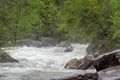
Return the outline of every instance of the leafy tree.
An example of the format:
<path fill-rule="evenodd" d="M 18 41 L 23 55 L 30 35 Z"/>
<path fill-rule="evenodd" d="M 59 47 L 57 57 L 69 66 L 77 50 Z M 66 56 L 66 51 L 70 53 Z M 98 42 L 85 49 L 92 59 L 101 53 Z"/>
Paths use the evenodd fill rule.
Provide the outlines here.
<path fill-rule="evenodd" d="M 119 27 L 120 19 L 120 4 L 119 6 L 120 0 L 1 0 L 0 3 L 0 45 L 2 45 L 6 42 L 10 40 L 16 42 L 17 39 L 28 38 L 37 39 L 35 40 L 40 40 L 41 37 L 53 37 L 59 40 L 59 41 L 68 39 L 68 40 L 72 41 L 83 42 L 88 42 L 92 45 L 90 45 L 91 49 L 87 51 L 92 51 L 92 53 L 96 52 L 104 52 L 112 50 L 118 48 L 120 48 L 120 25 Z"/>

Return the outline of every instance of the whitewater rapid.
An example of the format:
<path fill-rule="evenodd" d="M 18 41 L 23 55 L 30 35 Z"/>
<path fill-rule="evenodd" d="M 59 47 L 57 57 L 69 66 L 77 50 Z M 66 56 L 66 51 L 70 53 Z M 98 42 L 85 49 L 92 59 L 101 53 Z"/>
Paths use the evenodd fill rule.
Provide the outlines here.
<path fill-rule="evenodd" d="M 52 75 L 51 72 L 57 72 L 58 76 L 63 75 L 61 74 L 65 75 L 65 72 L 71 72 L 74 70 L 68 70 L 64 69 L 64 65 L 70 60 L 74 58 L 79 58 L 77 59 L 83 58 L 86 54 L 86 50 L 87 44 L 72 44 L 72 45 L 74 49 L 72 52 L 62 52 L 58 51 L 57 47 L 41 47 L 43 48 L 29 47 L 25 46 L 21 47 L 14 47 L 2 48 L 7 52 L 13 57 L 18 60 L 19 60 L 19 63 L 0 63 L 0 75 L 5 75 L 6 77 L 6 75 L 10 77 L 10 76 L 15 77 L 19 75 L 19 76 L 24 75 L 30 74 L 32 72 L 33 72 L 32 74 L 35 75 L 39 73 L 40 74 L 41 74 L 41 77 L 46 76 L 44 77 L 48 76 L 50 77 Z M 47 78 L 42 78 L 45 80 L 47 80 Z M 41 73 L 47 73 L 45 75 Z M 19 79 L 17 80 L 21 80 L 23 79 Z M 55 73 L 52 74 L 55 75 Z M 8 80 L 7 78 L 6 80 Z M 26 78 L 25 80 L 27 80 Z"/>

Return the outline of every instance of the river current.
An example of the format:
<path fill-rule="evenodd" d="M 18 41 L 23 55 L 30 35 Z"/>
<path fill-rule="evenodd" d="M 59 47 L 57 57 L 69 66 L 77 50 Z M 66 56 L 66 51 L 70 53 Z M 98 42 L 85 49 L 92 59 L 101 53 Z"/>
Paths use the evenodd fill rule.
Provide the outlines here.
<path fill-rule="evenodd" d="M 64 69 L 65 64 L 70 60 L 74 58 L 83 58 L 86 54 L 86 50 L 87 44 L 79 44 L 75 43 L 77 44 L 72 44 L 72 45 L 74 49 L 72 52 L 62 52 L 56 47 L 41 47 L 43 48 L 29 47 L 25 46 L 21 47 L 14 47 L 2 48 L 7 52 L 13 57 L 18 60 L 19 60 L 19 63 L 0 63 L 0 80 L 47 80 L 54 79 L 70 75 L 77 73 L 78 73 L 78 70 L 72 70 Z"/>

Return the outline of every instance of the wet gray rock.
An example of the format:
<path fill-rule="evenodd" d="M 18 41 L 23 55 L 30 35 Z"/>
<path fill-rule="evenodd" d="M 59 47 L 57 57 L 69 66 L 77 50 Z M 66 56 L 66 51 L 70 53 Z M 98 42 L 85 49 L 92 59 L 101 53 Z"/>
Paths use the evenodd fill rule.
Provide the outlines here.
<path fill-rule="evenodd" d="M 120 80 L 120 65 L 116 66 L 109 68 L 103 70 L 99 72 L 99 80 Z"/>
<path fill-rule="evenodd" d="M 19 61 L 15 59 L 6 53 L 7 52 L 0 51 L 0 61 L 1 63 L 6 62 L 13 62 L 11 63 L 15 62 L 19 62 Z"/>
<path fill-rule="evenodd" d="M 29 47 L 43 47 L 52 46 L 56 46 L 57 42 L 56 42 L 52 39 L 46 38 L 42 38 L 41 41 L 38 41 L 30 39 L 25 39 L 17 40 L 16 43 L 17 45 L 24 46 L 25 45 Z"/>
<path fill-rule="evenodd" d="M 54 80 L 98 80 L 99 78 L 98 73 L 96 72 L 92 72 L 82 71 L 82 73 L 80 73 L 69 76 L 57 79 L 51 79 Z M 84 72 L 84 73 L 83 74 L 83 72 Z"/>
<path fill-rule="evenodd" d="M 69 52 L 73 51 L 73 48 L 70 42 L 68 41 L 64 41 L 60 42 L 57 46 L 57 47 L 62 49 L 60 50 L 64 52 Z"/>
<path fill-rule="evenodd" d="M 46 45 L 47 46 L 56 46 L 58 44 L 57 40 L 54 39 L 50 37 L 41 37 L 41 40 L 40 38 L 41 43 Z"/>
<path fill-rule="evenodd" d="M 98 71 L 105 70 L 103 69 L 109 68 L 115 66 L 120 65 L 120 49 L 116 50 L 115 50 L 111 52 L 105 53 L 98 57 L 94 60 L 94 64 L 93 64 L 96 70 Z"/>
<path fill-rule="evenodd" d="M 40 41 L 33 40 L 29 39 L 19 39 L 21 40 L 17 40 L 16 43 L 17 44 L 21 46 L 27 45 L 25 46 L 32 47 L 30 46 L 35 47 L 41 47 L 42 46 Z"/>

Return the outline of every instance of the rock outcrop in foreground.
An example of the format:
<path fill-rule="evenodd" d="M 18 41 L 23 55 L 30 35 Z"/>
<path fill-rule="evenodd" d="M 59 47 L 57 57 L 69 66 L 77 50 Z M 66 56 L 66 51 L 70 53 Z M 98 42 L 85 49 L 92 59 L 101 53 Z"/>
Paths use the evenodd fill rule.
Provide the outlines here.
<path fill-rule="evenodd" d="M 5 52 L 1 51 L 0 52 L 0 63 L 11 62 L 11 63 L 15 62 L 19 62 L 19 61 L 13 58 Z"/>
<path fill-rule="evenodd" d="M 85 71 L 81 71 L 81 73 L 72 75 L 67 77 L 56 79 L 51 79 L 54 80 L 98 80 L 99 76 L 98 78 L 98 73 L 93 71 L 94 72 Z"/>
<path fill-rule="evenodd" d="M 79 60 L 81 59 L 74 59 L 70 61 L 66 64 L 65 68 L 71 69 L 75 68 L 73 69 L 77 69 L 78 65 L 83 65 L 84 62 L 84 65 L 84 69 L 87 69 L 90 67 L 91 67 L 91 65 L 95 67 L 93 68 L 95 68 L 97 72 L 95 74 L 97 75 L 98 73 L 98 78 L 96 75 L 96 79 L 95 77 L 94 79 L 95 75 L 90 73 L 88 74 L 87 74 L 87 73 L 81 76 L 78 75 L 82 75 L 81 74 L 73 76 L 69 76 L 65 78 L 57 79 L 54 80 L 120 80 L 120 49 L 117 50 L 115 50 L 111 52 L 105 53 L 94 59 L 91 57 L 89 59 L 89 55 L 88 57 L 85 56 L 83 59 Z M 86 75 L 89 75 L 91 78 L 87 78 L 89 77 Z M 83 68 L 80 67 L 79 69 L 83 69 Z M 85 68 L 86 66 L 86 65 L 88 66 L 87 67 L 88 68 Z M 85 59 L 87 58 L 87 60 Z M 90 63 L 88 64 L 90 65 L 88 65 L 87 64 Z M 72 64 L 72 68 L 71 66 Z"/>
<path fill-rule="evenodd" d="M 99 71 L 99 80 L 120 80 L 120 65 L 116 66 L 102 70 L 103 71 Z"/>
<path fill-rule="evenodd" d="M 116 50 L 108 53 L 106 53 L 98 57 L 94 60 L 94 64 L 93 64 L 96 70 L 98 71 L 108 68 L 115 66 L 120 65 L 120 49 Z"/>

